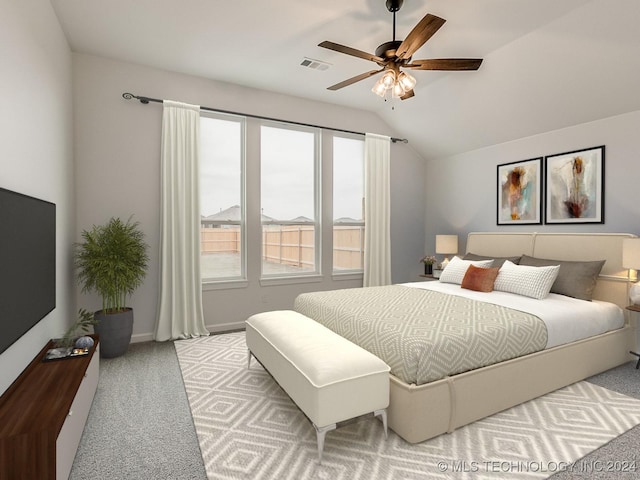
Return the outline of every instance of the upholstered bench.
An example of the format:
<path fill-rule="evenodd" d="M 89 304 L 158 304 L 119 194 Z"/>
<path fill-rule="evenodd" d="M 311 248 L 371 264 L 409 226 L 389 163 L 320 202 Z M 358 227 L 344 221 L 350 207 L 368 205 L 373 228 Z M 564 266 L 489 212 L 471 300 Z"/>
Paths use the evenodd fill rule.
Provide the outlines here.
<path fill-rule="evenodd" d="M 313 320 L 297 312 L 285 310 L 257 314 L 246 320 L 246 341 L 249 352 L 248 363 L 249 368 L 252 355 L 260 362 L 312 423 L 317 432 L 318 454 L 321 463 L 326 432 L 336 428 L 337 423 L 372 412 L 377 416 L 381 416 L 386 437 L 387 433 L 386 409 L 389 403 L 389 367 L 380 359 Z"/>

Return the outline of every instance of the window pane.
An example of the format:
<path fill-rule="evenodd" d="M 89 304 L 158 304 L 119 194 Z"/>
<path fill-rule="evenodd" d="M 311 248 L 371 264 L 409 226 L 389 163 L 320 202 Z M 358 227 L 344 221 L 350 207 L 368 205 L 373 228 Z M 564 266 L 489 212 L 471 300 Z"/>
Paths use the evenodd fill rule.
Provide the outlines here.
<path fill-rule="evenodd" d="M 316 203 L 315 199 L 316 143 L 316 136 L 313 132 L 272 127 L 262 125 L 261 130 L 261 207 L 263 231 L 262 262 L 262 275 L 296 275 L 316 272 Z"/>
<path fill-rule="evenodd" d="M 363 270 L 364 226 L 364 140 L 336 136 L 333 140 L 333 215 L 334 219 L 333 238 L 333 272 L 342 271 Z"/>
<path fill-rule="evenodd" d="M 215 280 L 230 278 L 242 278 L 244 270 L 243 237 L 242 191 L 243 121 L 231 120 L 201 116 L 200 196 L 201 222 L 201 275 L 204 280 L 208 279 Z"/>

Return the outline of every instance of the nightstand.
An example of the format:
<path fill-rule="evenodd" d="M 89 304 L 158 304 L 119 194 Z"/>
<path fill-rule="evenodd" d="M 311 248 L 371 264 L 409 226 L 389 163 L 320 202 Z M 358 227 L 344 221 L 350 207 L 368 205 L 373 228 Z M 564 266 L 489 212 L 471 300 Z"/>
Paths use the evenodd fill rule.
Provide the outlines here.
<path fill-rule="evenodd" d="M 634 304 L 627 306 L 626 309 L 631 311 L 640 313 L 640 305 Z M 635 368 L 638 369 L 640 368 L 640 353 L 635 352 L 633 351 L 628 352 L 638 357 L 639 357 L 638 361 Z"/>
<path fill-rule="evenodd" d="M 419 277 L 421 277 L 421 281 L 432 281 L 439 280 L 431 274 L 420 274 Z"/>

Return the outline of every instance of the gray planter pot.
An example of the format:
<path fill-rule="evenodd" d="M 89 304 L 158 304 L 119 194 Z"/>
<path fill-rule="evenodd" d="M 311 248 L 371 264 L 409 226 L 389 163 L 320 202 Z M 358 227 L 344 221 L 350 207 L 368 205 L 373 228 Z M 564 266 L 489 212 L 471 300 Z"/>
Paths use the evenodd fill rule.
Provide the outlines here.
<path fill-rule="evenodd" d="M 112 314 L 106 314 L 101 310 L 94 313 L 97 323 L 94 327 L 95 332 L 99 335 L 100 347 L 100 356 L 104 358 L 111 358 L 120 356 L 126 353 L 132 336 L 133 320 L 133 310 L 129 307 L 125 311 Z"/>

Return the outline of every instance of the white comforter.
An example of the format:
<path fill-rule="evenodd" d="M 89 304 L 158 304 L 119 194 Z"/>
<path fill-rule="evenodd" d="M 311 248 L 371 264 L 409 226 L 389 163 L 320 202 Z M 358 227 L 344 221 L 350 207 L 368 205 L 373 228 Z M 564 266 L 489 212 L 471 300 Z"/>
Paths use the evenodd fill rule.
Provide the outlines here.
<path fill-rule="evenodd" d="M 496 291 L 488 293 L 474 291 L 462 288 L 458 285 L 434 281 L 409 283 L 403 284 L 410 287 L 433 290 L 500 305 L 533 314 L 542 320 L 547 327 L 548 339 L 546 348 L 550 348 L 593 336 L 620 328 L 624 325 L 624 313 L 621 308 L 614 304 L 595 300 L 590 302 L 552 293 L 547 298 L 540 300 L 504 292 Z"/>

